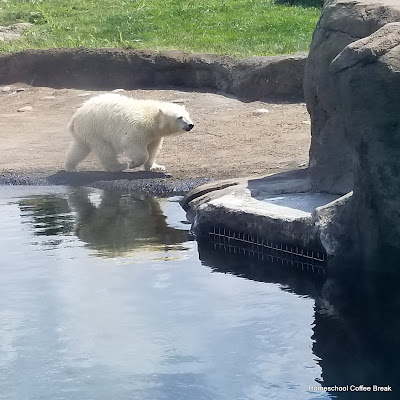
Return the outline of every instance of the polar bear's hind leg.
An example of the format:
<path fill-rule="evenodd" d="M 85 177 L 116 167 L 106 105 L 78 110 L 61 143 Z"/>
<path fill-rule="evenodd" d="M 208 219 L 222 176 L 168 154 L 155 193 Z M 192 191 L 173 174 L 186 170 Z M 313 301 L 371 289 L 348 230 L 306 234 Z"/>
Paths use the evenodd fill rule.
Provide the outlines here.
<path fill-rule="evenodd" d="M 79 141 L 74 140 L 71 144 L 67 152 L 65 162 L 65 171 L 74 171 L 79 163 L 87 157 L 91 150 L 90 150 L 89 146 L 82 142 L 77 142 Z"/>
<path fill-rule="evenodd" d="M 107 143 L 97 142 L 96 144 L 92 144 L 92 150 L 96 155 L 98 159 L 103 167 L 107 172 L 120 172 L 124 170 L 127 166 L 125 163 L 123 164 L 118 161 L 117 154 L 113 147 Z"/>
<path fill-rule="evenodd" d="M 147 149 L 141 144 L 136 143 L 138 144 L 131 144 L 130 148 L 125 149 L 125 153 L 129 160 L 128 168 L 132 168 L 130 169 L 136 168 L 146 163 L 146 160 L 148 160 L 149 156 Z"/>

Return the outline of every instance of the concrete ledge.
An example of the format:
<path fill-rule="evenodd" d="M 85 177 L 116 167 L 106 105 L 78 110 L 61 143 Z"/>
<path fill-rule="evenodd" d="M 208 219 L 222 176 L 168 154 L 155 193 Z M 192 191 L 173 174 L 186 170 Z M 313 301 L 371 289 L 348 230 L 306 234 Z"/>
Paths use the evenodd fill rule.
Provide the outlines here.
<path fill-rule="evenodd" d="M 334 224 L 335 217 L 344 213 L 337 213 L 337 208 L 344 208 L 352 195 L 342 196 L 311 192 L 309 171 L 306 169 L 278 174 L 256 179 L 244 179 L 215 182 L 198 187 L 184 198 L 181 204 L 186 211 L 194 232 L 200 240 L 206 238 L 211 230 L 216 226 L 225 228 L 233 231 L 255 236 L 259 240 L 272 241 L 335 255 L 346 234 L 341 228 L 341 223 Z"/>

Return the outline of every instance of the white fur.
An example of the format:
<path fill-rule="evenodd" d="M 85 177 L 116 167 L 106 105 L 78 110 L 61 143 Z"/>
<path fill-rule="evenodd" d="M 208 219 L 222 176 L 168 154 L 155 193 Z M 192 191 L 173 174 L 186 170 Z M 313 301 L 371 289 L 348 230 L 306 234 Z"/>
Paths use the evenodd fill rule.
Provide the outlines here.
<path fill-rule="evenodd" d="M 78 164 L 93 150 L 105 170 L 113 172 L 121 171 L 126 168 L 126 164 L 121 164 L 118 160 L 117 155 L 124 153 L 130 160 L 128 167 L 133 168 L 143 165 L 146 170 L 165 170 L 165 167 L 156 164 L 155 159 L 161 147 L 164 136 L 183 133 L 193 128 L 193 124 L 187 111 L 183 106 L 172 103 L 149 100 L 138 100 L 117 94 L 108 93 L 91 98 L 76 111 L 70 122 L 69 127 L 73 140 L 67 153 L 65 163 L 65 170 L 70 171 L 75 170 Z"/>

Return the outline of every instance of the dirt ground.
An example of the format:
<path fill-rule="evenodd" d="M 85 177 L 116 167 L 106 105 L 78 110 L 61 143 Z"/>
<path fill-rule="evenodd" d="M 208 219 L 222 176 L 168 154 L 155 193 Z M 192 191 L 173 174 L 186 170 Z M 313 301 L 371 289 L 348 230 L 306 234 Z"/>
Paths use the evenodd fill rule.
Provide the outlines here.
<path fill-rule="evenodd" d="M 223 178 L 240 177 L 251 175 L 261 175 L 304 167 L 308 162 L 308 152 L 310 144 L 310 128 L 309 117 L 304 103 L 288 104 L 284 103 L 244 102 L 219 94 L 170 90 L 123 90 L 122 94 L 142 99 L 160 99 L 185 104 L 196 126 L 191 132 L 165 140 L 157 162 L 166 166 L 167 173 L 178 179 L 185 179 L 201 177 Z M 70 136 L 66 127 L 74 111 L 83 101 L 100 92 L 69 89 L 58 90 L 46 87 L 31 87 L 25 84 L 14 84 L 9 87 L 0 87 L 0 174 L 19 173 L 25 174 L 38 173 L 51 174 L 63 169 L 64 157 L 70 141 Z M 93 155 L 79 165 L 81 170 L 100 170 L 101 167 Z M 24 111 L 24 107 L 33 108 Z"/>

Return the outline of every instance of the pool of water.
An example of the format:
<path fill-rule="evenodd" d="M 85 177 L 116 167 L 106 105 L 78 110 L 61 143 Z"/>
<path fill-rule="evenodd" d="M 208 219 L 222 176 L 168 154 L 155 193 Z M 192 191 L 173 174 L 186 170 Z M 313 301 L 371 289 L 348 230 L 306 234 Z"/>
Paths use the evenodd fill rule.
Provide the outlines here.
<path fill-rule="evenodd" d="M 354 391 L 319 391 L 320 386 L 369 385 L 390 385 L 395 389 L 398 373 L 399 339 L 398 297 L 389 297 L 386 284 L 371 294 L 365 294 L 366 279 L 349 280 L 347 285 L 338 285 L 336 278 L 314 276 L 274 265 L 263 265 L 249 258 L 217 253 L 209 246 L 194 241 L 178 198 L 160 199 L 139 195 L 83 188 L 47 187 L 1 187 L 0 195 L 0 399 L 33 400 L 83 399 L 88 400 L 232 400 L 352 398 Z M 388 399 L 391 393 L 380 394 Z"/>

